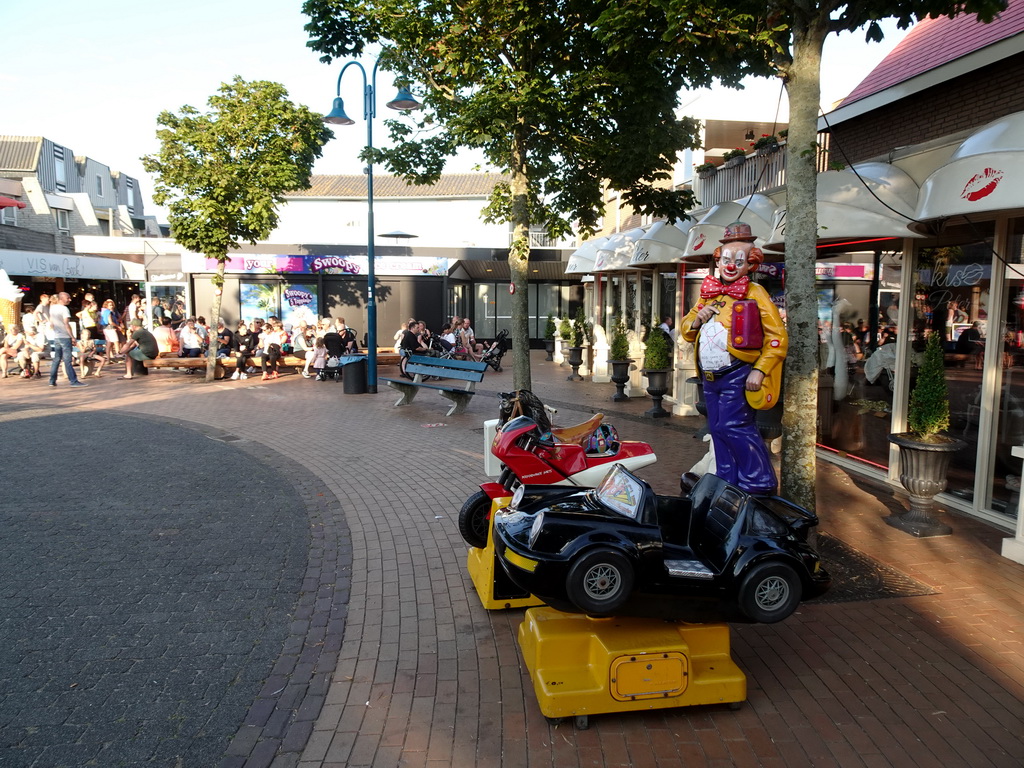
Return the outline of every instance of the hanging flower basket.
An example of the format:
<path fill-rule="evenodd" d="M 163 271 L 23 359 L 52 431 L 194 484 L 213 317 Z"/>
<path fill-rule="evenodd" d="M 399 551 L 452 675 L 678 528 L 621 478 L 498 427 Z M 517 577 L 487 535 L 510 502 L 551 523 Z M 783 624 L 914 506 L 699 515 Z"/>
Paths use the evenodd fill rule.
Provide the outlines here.
<path fill-rule="evenodd" d="M 753 143 L 753 148 L 759 157 L 767 156 L 776 152 L 780 149 L 778 139 L 775 135 L 764 134 Z"/>
<path fill-rule="evenodd" d="M 699 179 L 708 179 L 714 176 L 717 171 L 717 166 L 711 163 L 707 163 L 696 166 L 695 171 Z"/>

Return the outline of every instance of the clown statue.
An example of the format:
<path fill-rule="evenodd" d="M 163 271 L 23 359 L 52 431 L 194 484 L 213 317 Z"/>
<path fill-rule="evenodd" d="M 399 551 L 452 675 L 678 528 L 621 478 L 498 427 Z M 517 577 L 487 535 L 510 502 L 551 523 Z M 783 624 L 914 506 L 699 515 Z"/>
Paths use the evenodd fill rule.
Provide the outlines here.
<path fill-rule="evenodd" d="M 726 228 L 722 245 L 713 252 L 721 280 L 708 276 L 702 283 L 699 302 L 692 308 L 680 324 L 681 338 L 697 345 L 696 356 L 707 408 L 708 427 L 712 440 L 716 464 L 716 475 L 752 494 L 775 494 L 777 481 L 768 451 L 755 423 L 755 409 L 767 410 L 778 402 L 783 361 L 788 347 L 787 334 L 779 313 L 765 289 L 749 280 L 748 274 L 763 261 L 763 252 L 752 244 L 755 239 L 748 224 L 737 221 Z"/>

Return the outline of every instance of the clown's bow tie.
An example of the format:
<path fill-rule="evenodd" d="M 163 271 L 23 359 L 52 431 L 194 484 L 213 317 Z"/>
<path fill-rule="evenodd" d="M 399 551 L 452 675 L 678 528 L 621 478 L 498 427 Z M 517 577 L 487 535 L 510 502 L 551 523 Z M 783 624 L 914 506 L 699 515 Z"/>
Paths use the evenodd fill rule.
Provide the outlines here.
<path fill-rule="evenodd" d="M 736 299 L 742 299 L 745 297 L 750 280 L 745 275 L 730 283 L 723 283 L 717 279 L 711 276 L 706 276 L 702 282 L 700 294 L 702 299 L 709 299 L 724 294 Z"/>

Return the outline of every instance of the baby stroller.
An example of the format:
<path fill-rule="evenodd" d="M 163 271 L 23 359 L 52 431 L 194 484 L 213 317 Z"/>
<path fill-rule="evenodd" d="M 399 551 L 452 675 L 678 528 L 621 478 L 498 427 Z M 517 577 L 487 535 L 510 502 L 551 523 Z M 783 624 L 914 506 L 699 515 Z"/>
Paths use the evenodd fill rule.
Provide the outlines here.
<path fill-rule="evenodd" d="M 488 348 L 484 350 L 479 361 L 488 364 L 497 372 L 502 372 L 501 361 L 509 347 L 508 338 L 508 329 L 503 329 L 497 335 L 495 339 Z"/>

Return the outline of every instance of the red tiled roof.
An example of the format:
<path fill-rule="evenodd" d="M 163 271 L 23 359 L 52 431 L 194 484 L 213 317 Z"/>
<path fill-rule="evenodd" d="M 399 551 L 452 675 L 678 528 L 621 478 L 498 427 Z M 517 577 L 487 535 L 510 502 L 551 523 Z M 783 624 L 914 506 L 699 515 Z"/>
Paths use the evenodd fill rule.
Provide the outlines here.
<path fill-rule="evenodd" d="M 1007 9 L 989 24 L 979 23 L 974 15 L 962 14 L 954 18 L 943 17 L 923 20 L 914 26 L 906 36 L 882 61 L 842 102 L 840 106 L 845 106 L 898 84 L 933 69 L 1024 31 L 1024 0 L 1010 0 Z"/>
<path fill-rule="evenodd" d="M 470 197 L 487 198 L 497 183 L 506 180 L 500 173 L 474 173 L 470 174 L 447 174 L 442 176 L 438 182 L 432 185 L 412 185 L 397 176 L 374 174 L 374 198 L 401 197 L 435 198 L 440 197 Z M 289 192 L 285 197 L 366 197 L 366 175 L 313 175 L 310 189 Z"/>

